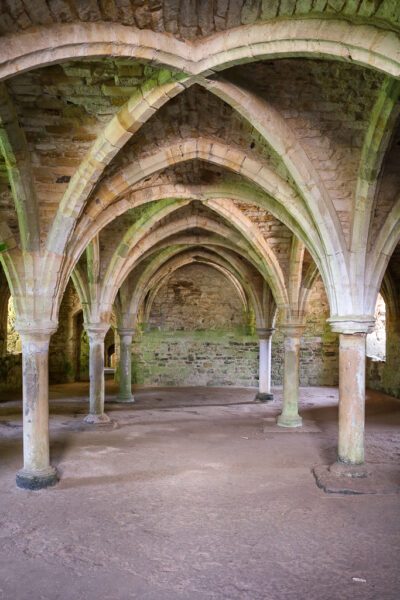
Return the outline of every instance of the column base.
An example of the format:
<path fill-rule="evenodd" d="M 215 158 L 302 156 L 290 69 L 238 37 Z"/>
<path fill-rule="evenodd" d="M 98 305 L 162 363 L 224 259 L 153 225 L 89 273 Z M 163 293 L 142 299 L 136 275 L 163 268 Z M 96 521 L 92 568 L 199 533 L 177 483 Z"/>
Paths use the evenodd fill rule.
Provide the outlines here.
<path fill-rule="evenodd" d="M 392 463 L 387 464 L 377 463 L 367 465 L 363 464 L 354 465 L 339 461 L 331 465 L 316 465 L 312 470 L 317 486 L 327 493 L 331 493 L 350 495 L 375 494 L 379 495 L 400 494 L 400 486 L 399 469 L 397 465 Z"/>
<path fill-rule="evenodd" d="M 302 425 L 302 418 L 298 415 L 292 416 L 294 417 L 289 416 L 285 416 L 281 414 L 277 417 L 277 421 L 276 421 L 278 426 L 292 428 L 301 427 Z"/>
<path fill-rule="evenodd" d="M 123 396 L 118 395 L 116 399 L 117 402 L 122 403 L 133 403 L 135 400 L 133 395 L 131 394 L 129 395 Z"/>
<path fill-rule="evenodd" d="M 84 419 L 84 422 L 90 424 L 105 424 L 110 422 L 110 418 L 104 413 L 102 414 L 91 414 L 87 415 Z"/>
<path fill-rule="evenodd" d="M 16 475 L 16 484 L 18 488 L 29 490 L 38 490 L 50 487 L 55 486 L 59 480 L 59 477 L 56 469 L 50 466 L 49 468 L 42 471 L 34 472 L 30 472 L 23 469 L 19 470 Z"/>
<path fill-rule="evenodd" d="M 342 460 L 339 457 L 336 462 L 332 464 L 329 468 L 329 472 L 337 477 L 360 478 L 364 478 L 368 476 L 369 472 L 364 462 L 357 464 L 347 462 Z"/>
<path fill-rule="evenodd" d="M 269 402 L 274 400 L 274 395 L 271 393 L 262 393 L 260 392 L 256 394 L 255 399 L 256 400 L 257 400 L 264 403 Z"/>

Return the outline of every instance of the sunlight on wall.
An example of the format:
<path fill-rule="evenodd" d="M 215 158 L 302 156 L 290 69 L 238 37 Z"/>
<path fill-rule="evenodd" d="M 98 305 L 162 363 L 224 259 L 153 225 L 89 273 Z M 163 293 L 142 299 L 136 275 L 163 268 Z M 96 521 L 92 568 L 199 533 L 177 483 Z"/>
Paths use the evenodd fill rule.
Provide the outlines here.
<path fill-rule="evenodd" d="M 7 328 L 7 352 L 13 354 L 20 354 L 22 351 L 22 343 L 19 335 L 14 328 L 15 318 L 15 313 L 13 301 L 12 296 L 10 296 L 8 307 Z"/>
<path fill-rule="evenodd" d="M 377 360 L 384 361 L 386 357 L 386 305 L 383 297 L 379 293 L 375 309 L 375 314 L 376 324 L 373 332 L 367 335 L 366 346 L 366 350 L 367 356 Z"/>

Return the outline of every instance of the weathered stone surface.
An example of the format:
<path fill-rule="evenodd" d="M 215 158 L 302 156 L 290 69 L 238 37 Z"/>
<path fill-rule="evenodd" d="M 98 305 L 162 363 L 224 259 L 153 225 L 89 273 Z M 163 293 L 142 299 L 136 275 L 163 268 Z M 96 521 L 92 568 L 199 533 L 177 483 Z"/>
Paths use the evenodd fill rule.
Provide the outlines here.
<path fill-rule="evenodd" d="M 180 269 L 160 290 L 153 303 L 149 323 L 150 330 L 146 329 L 134 337 L 132 355 L 133 383 L 148 385 L 236 385 L 258 386 L 258 357 L 259 347 L 258 336 L 254 333 L 250 336 L 246 335 L 246 322 L 239 299 L 224 278 L 216 273 L 214 269 L 197 265 Z M 308 316 L 308 324 L 302 337 L 300 363 L 300 385 L 337 385 L 338 371 L 338 343 L 336 335 L 326 332 L 325 320 L 329 310 L 321 281 L 316 283 L 310 298 L 311 311 Z M 282 334 L 278 330 L 273 334 L 272 355 L 272 385 L 282 385 L 283 363 Z"/>
<path fill-rule="evenodd" d="M 338 17 L 342 15 L 357 21 L 370 19 L 385 20 L 393 26 L 399 26 L 400 21 L 392 0 L 375 1 L 367 0 L 361 2 L 352 0 L 303 0 L 229 0 L 219 0 L 212 3 L 183 0 L 164 0 L 163 2 L 138 4 L 135 0 L 89 0 L 82 2 L 69 3 L 64 0 L 53 0 L 48 7 L 44 0 L 24 0 L 24 2 L 4 2 L 0 16 L 0 30 L 3 34 L 42 24 L 78 22 L 95 22 L 101 20 L 121 23 L 155 31 L 166 31 L 178 36 L 194 39 L 224 29 L 258 21 L 264 21 L 277 17 L 289 17 L 295 14 L 302 17 L 313 15 L 332 15 Z M 208 26 L 204 27 L 204 4 L 207 4 L 207 16 Z"/>
<path fill-rule="evenodd" d="M 129 396 L 129 350 L 111 337 L 104 346 L 82 336 L 82 317 L 86 325 L 110 324 L 114 314 L 134 324 L 149 321 L 169 276 L 190 261 L 210 265 L 229 282 L 216 294 L 212 277 L 176 291 L 159 305 L 159 328 L 184 340 L 175 363 L 166 347 L 168 366 L 184 378 L 190 374 L 183 364 L 188 335 L 220 331 L 229 341 L 222 357 L 203 346 L 196 353 L 205 382 L 257 383 L 257 343 L 252 330 L 273 326 L 277 308 L 279 325 L 307 325 L 301 346 L 285 352 L 286 370 L 282 373 L 283 339 L 274 334 L 272 382 L 283 380 L 296 397 L 298 382 L 337 383 L 337 337 L 328 331 L 325 321 L 329 313 L 332 330 L 349 337 L 348 346 L 373 326 L 375 305 L 380 285 L 386 304 L 390 334 L 386 365 L 374 368 L 372 383 L 398 395 L 399 249 L 398 188 L 400 85 L 400 46 L 398 13 L 390 0 L 379 2 L 284 0 L 268 3 L 258 0 L 189 1 L 93 0 L 76 2 L 19 0 L 0 2 L 0 150 L 0 256 L 8 286 L 0 285 L 0 355 L 5 353 L 5 308 L 11 291 L 20 331 L 51 331 L 61 322 L 50 352 L 50 374 L 59 381 L 82 376 L 91 362 L 93 414 L 102 414 L 103 355 L 122 357 L 121 384 Z M 363 426 L 364 359 L 341 378 L 341 405 L 359 409 L 355 419 L 340 420 L 339 427 L 352 446 Z M 31 386 L 36 368 L 40 370 L 42 409 L 46 403 L 45 358 L 25 347 L 24 385 Z M 176 334 L 179 305 L 193 308 L 182 312 L 183 330 Z M 5 358 L 6 380 L 13 379 L 10 359 Z M 79 296 L 79 302 L 67 286 L 71 276 Z M 227 307 L 233 297 L 243 308 Z M 48 435 L 41 432 L 43 447 L 48 447 Z M 269 390 L 260 376 L 260 393 Z M 230 285 L 234 292 L 220 302 Z M 295 374 L 300 353 L 300 379 Z M 146 355 L 144 362 L 161 367 Z M 209 293 L 195 299 L 202 287 Z"/>
<path fill-rule="evenodd" d="M 370 465 L 365 465 L 366 474 L 364 477 L 341 474 L 336 473 L 332 468 L 324 465 L 317 466 L 313 468 L 313 472 L 317 485 L 327 493 L 353 495 L 374 494 L 379 495 L 400 494 L 400 472 L 396 465 L 388 464 L 379 464 L 375 463 Z"/>

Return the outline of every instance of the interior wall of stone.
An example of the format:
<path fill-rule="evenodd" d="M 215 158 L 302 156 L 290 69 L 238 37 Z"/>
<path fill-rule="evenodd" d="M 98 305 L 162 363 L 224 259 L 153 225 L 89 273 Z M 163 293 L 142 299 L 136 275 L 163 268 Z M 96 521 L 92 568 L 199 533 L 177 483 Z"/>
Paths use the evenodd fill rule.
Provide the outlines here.
<path fill-rule="evenodd" d="M 66 288 L 60 308 L 58 330 L 51 336 L 49 358 L 49 383 L 66 383 L 78 380 L 89 381 L 89 340 L 83 326 L 83 316 L 81 303 L 74 285 L 70 281 Z M 105 339 L 105 365 L 108 363 L 106 359 L 109 347 L 115 343 L 113 327 L 109 329 Z"/>
<path fill-rule="evenodd" d="M 132 382 L 144 385 L 218 385 L 258 386 L 258 338 L 249 325 L 248 318 L 235 288 L 221 273 L 206 265 L 189 265 L 178 270 L 159 291 L 154 300 L 148 324 L 142 324 L 134 338 L 132 348 Z M 300 385 L 338 385 L 338 341 L 326 321 L 329 316 L 329 307 L 323 284 L 319 277 L 311 290 L 308 306 L 307 326 L 302 339 L 300 373 Z M 51 384 L 89 379 L 89 346 L 87 336 L 83 329 L 81 306 L 77 292 L 70 281 L 66 289 L 60 309 L 59 329 L 51 338 L 49 361 L 49 378 Z M 400 327 L 398 321 L 388 318 L 386 324 L 386 359 L 367 358 L 367 386 L 400 397 Z M 13 337 L 12 310 L 7 312 L 8 322 L 8 339 L 14 349 L 0 358 L 0 391 L 20 390 L 22 386 L 22 361 L 17 336 Z M 283 337 L 278 328 L 273 335 L 272 352 L 272 385 L 281 385 L 283 373 Z M 377 302 L 377 320 L 375 336 L 382 334 L 382 303 Z M 105 351 L 114 343 L 114 333 L 111 328 L 106 338 Z M 118 380 L 118 364 L 116 364 L 116 380 Z M 279 326 L 279 314 L 275 325 Z"/>
<path fill-rule="evenodd" d="M 49 379 L 50 383 L 62 383 L 75 381 L 77 368 L 76 354 L 76 350 L 78 342 L 78 333 L 76 325 L 76 318 L 81 309 L 81 304 L 77 293 L 71 281 L 67 285 L 61 304 L 59 315 L 59 325 L 57 330 L 52 336 L 50 341 L 49 358 Z"/>
<path fill-rule="evenodd" d="M 249 325 L 248 319 L 235 288 L 221 273 L 206 265 L 190 265 L 177 270 L 160 289 L 154 301 L 150 315 L 149 323 L 140 328 L 134 337 L 132 348 L 132 382 L 144 385 L 215 385 L 258 386 L 258 337 Z M 329 307 L 322 281 L 318 278 L 310 293 L 307 326 L 303 337 L 301 349 L 300 385 L 338 385 L 338 337 L 331 332 L 326 320 L 329 315 Z M 272 385 L 281 385 L 283 372 L 283 337 L 278 330 L 274 332 L 272 348 Z"/>
<path fill-rule="evenodd" d="M 21 340 L 14 328 L 15 314 L 12 297 L 11 297 L 7 281 L 3 271 L 0 267 L 0 392 L 14 390 L 19 392 L 22 388 L 22 369 Z"/>
<path fill-rule="evenodd" d="M 115 364 L 115 357 L 113 357 L 110 364 L 110 356 L 111 352 L 115 355 L 115 335 L 114 328 L 110 327 L 105 337 L 104 344 L 104 364 L 106 368 L 114 368 Z"/>
<path fill-rule="evenodd" d="M 400 321 L 397 319 L 391 319 L 389 315 L 386 321 L 386 356 L 384 360 L 377 360 L 372 357 L 367 358 L 366 372 L 367 386 L 373 389 L 387 393 L 400 398 L 400 371 L 399 367 L 400 361 Z"/>

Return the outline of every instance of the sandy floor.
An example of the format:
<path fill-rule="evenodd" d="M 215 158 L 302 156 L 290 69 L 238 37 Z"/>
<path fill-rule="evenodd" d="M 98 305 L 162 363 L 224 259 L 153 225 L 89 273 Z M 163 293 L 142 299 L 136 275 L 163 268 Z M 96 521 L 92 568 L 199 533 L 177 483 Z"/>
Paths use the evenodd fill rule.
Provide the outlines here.
<path fill-rule="evenodd" d="M 26 492 L 15 488 L 15 472 L 21 465 L 22 450 L 20 404 L 12 398 L 0 406 L 0 509 L 0 598 L 10 600 L 271 600 L 398 599 L 400 582 L 400 495 L 349 496 L 326 494 L 316 486 L 311 470 L 313 465 L 333 462 L 336 452 L 336 418 L 337 390 L 330 388 L 301 389 L 301 412 L 307 424 L 303 431 L 277 428 L 272 417 L 279 412 L 281 394 L 278 390 L 274 404 L 264 405 L 253 403 L 254 390 L 221 388 L 139 389 L 134 406 L 111 403 L 115 389 L 108 383 L 107 410 L 116 425 L 92 431 L 81 425 L 87 409 L 87 383 L 51 388 L 51 459 L 63 478 L 57 487 L 39 492 Z M 367 402 L 367 459 L 372 462 L 398 463 L 400 452 L 400 402 L 372 392 Z"/>

